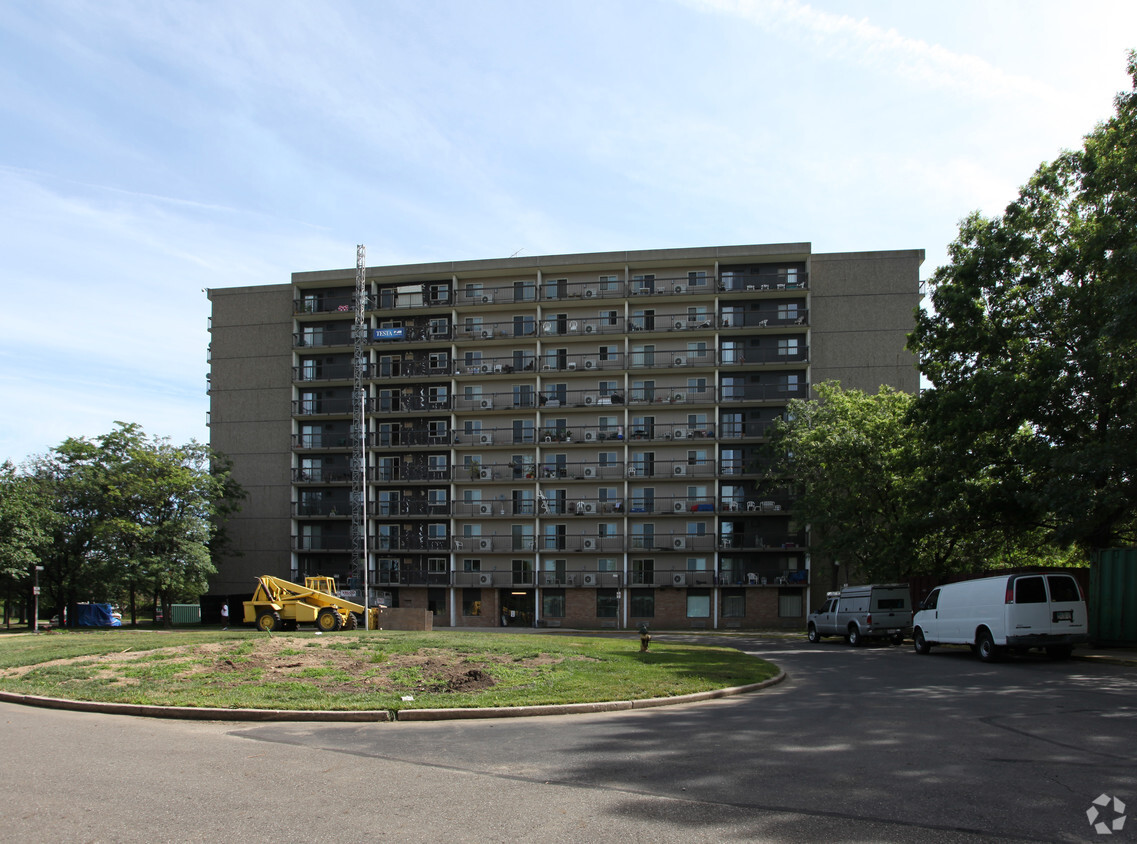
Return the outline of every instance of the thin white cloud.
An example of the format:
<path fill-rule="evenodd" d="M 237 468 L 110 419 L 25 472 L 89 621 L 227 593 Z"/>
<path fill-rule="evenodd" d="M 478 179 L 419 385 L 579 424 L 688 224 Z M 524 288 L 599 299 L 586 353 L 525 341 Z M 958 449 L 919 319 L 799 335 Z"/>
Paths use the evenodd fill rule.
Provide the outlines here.
<path fill-rule="evenodd" d="M 1048 86 L 1027 76 L 1008 73 L 977 56 L 956 53 L 942 46 L 906 36 L 893 29 L 870 23 L 867 19 L 829 13 L 795 0 L 678 0 L 690 8 L 740 19 L 765 29 L 787 32 L 812 41 L 817 50 L 833 57 L 890 73 L 916 84 L 942 90 L 951 90 L 981 99 L 1023 96 L 1039 100 L 1051 100 L 1057 93 Z"/>

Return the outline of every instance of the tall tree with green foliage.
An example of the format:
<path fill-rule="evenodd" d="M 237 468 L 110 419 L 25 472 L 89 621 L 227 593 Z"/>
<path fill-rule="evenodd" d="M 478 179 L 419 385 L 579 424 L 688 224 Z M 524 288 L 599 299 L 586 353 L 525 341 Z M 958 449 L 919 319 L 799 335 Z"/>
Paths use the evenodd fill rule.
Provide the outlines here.
<path fill-rule="evenodd" d="M 1114 116 L 1086 136 L 1083 147 L 1041 166 L 1002 216 L 989 219 L 975 213 L 962 222 L 958 239 L 949 248 L 950 261 L 930 280 L 932 310 L 920 314 L 910 344 L 933 388 L 922 393 L 913 416 L 936 446 L 941 480 L 938 503 L 965 507 L 971 518 L 994 529 L 1019 533 L 1044 528 L 1058 545 L 1073 543 L 1086 550 L 1137 541 L 1137 53 L 1129 54 L 1134 89 L 1117 95 Z"/>
<path fill-rule="evenodd" d="M 46 580 L 58 607 L 83 599 L 106 600 L 110 594 L 130 593 L 132 599 L 139 592 L 154 595 L 165 609 L 164 617 L 169 624 L 171 602 L 194 597 L 208 588 L 208 578 L 214 571 L 210 547 L 223 539 L 223 518 L 237 508 L 244 491 L 231 478 L 229 463 L 205 445 L 194 442 L 177 447 L 165 439 L 147 437 L 138 425 L 117 422 L 114 430 L 93 440 L 69 439 L 35 464 L 36 481 L 53 494 L 52 542 L 45 558 Z"/>
<path fill-rule="evenodd" d="M 39 564 L 46 547 L 51 513 L 48 502 L 32 479 L 19 473 L 11 462 L 0 463 L 0 588 L 5 598 L 5 621 L 11 621 L 11 606 L 14 597 L 23 598 L 32 579 L 31 574 L 35 565 Z"/>

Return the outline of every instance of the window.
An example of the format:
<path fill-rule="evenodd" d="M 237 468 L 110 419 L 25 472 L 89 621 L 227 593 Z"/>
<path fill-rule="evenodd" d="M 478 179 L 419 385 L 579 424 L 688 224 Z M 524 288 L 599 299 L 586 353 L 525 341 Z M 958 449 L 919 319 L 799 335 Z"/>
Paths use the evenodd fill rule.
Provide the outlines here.
<path fill-rule="evenodd" d="M 725 618 L 741 618 L 745 617 L 745 594 L 744 590 L 738 589 L 728 589 L 723 591 L 722 599 L 723 603 L 722 616 Z"/>
<path fill-rule="evenodd" d="M 802 592 L 800 589 L 788 588 L 779 588 L 778 593 L 779 617 L 784 618 L 796 618 L 800 619 L 803 613 L 803 603 Z"/>
<path fill-rule="evenodd" d="M 614 381 L 598 381 L 598 392 L 600 396 L 609 396 L 618 389 L 618 382 L 613 380 Z"/>
<path fill-rule="evenodd" d="M 634 585 L 652 585 L 654 582 L 654 559 L 632 560 L 632 574 L 631 583 Z"/>
<path fill-rule="evenodd" d="M 654 590 L 648 590 L 638 590 L 632 593 L 630 599 L 630 616 L 634 618 L 654 618 Z"/>
<path fill-rule="evenodd" d="M 442 337 L 449 335 L 449 321 L 445 318 L 432 318 L 429 323 L 429 332 L 431 336 Z M 433 359 L 437 356 L 432 355 L 432 367 L 439 368 L 446 365 L 444 363 L 436 367 Z M 441 353 L 440 357 L 445 361 L 449 358 L 446 353 Z"/>
<path fill-rule="evenodd" d="M 542 616 L 546 618 L 564 618 L 566 606 L 565 590 L 562 588 L 548 588 L 543 590 L 542 595 Z"/>
<path fill-rule="evenodd" d="M 794 356 L 798 354 L 799 348 L 799 338 L 793 337 L 781 338 L 778 341 L 778 355 L 783 356 Z"/>
<path fill-rule="evenodd" d="M 481 572 L 481 563 L 480 559 L 474 559 L 464 559 L 462 562 L 464 572 Z"/>
<path fill-rule="evenodd" d="M 619 291 L 619 277 L 616 275 L 601 275 L 599 278 L 599 282 L 600 290 L 604 292 Z"/>
<path fill-rule="evenodd" d="M 1079 602 L 1081 598 L 1080 591 L 1076 582 L 1073 578 L 1065 575 L 1048 575 L 1047 579 L 1050 591 L 1051 601 L 1057 603 Z"/>
<path fill-rule="evenodd" d="M 615 361 L 619 360 L 619 351 L 617 346 L 607 345 L 599 346 L 599 354 L 598 356 L 600 361 Z M 611 319 L 615 319 L 614 315 Z"/>
<path fill-rule="evenodd" d="M 789 303 L 782 303 L 778 305 L 777 312 L 777 319 L 781 321 L 796 321 L 798 314 L 798 304 L 794 302 Z"/>
<path fill-rule="evenodd" d="M 448 434 L 448 422 L 444 420 L 440 421 L 437 420 L 428 422 L 428 437 L 445 439 Z"/>
<path fill-rule="evenodd" d="M 598 589 L 596 595 L 596 618 L 610 618 L 614 619 L 618 617 L 618 593 L 616 589 Z"/>
<path fill-rule="evenodd" d="M 438 479 L 442 479 L 447 478 L 449 473 L 448 467 L 449 455 L 428 455 L 428 468 L 431 478 Z"/>
<path fill-rule="evenodd" d="M 462 596 L 462 616 L 481 616 L 481 590 L 476 588 L 464 588 Z"/>
<path fill-rule="evenodd" d="M 690 589 L 687 595 L 687 610 L 686 614 L 688 618 L 709 618 L 711 609 L 711 598 L 708 590 L 698 589 Z"/>
<path fill-rule="evenodd" d="M 601 572 L 613 572 L 617 570 L 617 560 L 614 558 L 597 558 L 597 570 Z"/>
<path fill-rule="evenodd" d="M 427 569 L 429 574 L 443 574 L 447 573 L 447 558 L 428 558 L 427 563 Z"/>
<path fill-rule="evenodd" d="M 1032 603 L 1046 603 L 1046 594 L 1042 577 L 1024 577 L 1015 580 L 1015 604 Z"/>
<path fill-rule="evenodd" d="M 693 271 L 687 273 L 688 282 L 688 286 L 705 286 L 707 282 L 707 273 L 704 271 Z"/>

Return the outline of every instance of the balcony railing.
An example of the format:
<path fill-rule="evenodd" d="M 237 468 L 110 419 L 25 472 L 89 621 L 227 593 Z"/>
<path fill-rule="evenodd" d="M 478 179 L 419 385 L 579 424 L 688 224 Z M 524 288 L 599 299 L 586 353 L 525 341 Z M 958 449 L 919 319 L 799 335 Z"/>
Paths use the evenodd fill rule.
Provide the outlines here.
<path fill-rule="evenodd" d="M 375 576 L 375 586 L 425 586 L 469 588 L 604 588 L 675 587 L 702 588 L 772 587 L 788 585 L 804 586 L 808 584 L 807 572 L 761 565 L 718 571 L 680 567 L 660 567 L 624 572 L 572 566 L 549 571 L 531 569 L 519 570 L 494 568 L 483 563 L 480 571 L 434 571 L 419 561 L 401 560 L 397 567 L 378 571 Z"/>

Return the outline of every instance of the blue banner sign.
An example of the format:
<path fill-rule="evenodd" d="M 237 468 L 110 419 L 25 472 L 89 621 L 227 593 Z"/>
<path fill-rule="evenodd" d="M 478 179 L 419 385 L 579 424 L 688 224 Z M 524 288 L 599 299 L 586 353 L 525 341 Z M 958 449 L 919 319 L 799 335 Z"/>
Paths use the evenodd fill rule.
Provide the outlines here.
<path fill-rule="evenodd" d="M 405 335 L 405 328 L 387 328 L 373 329 L 372 340 L 397 339 L 404 339 Z"/>

